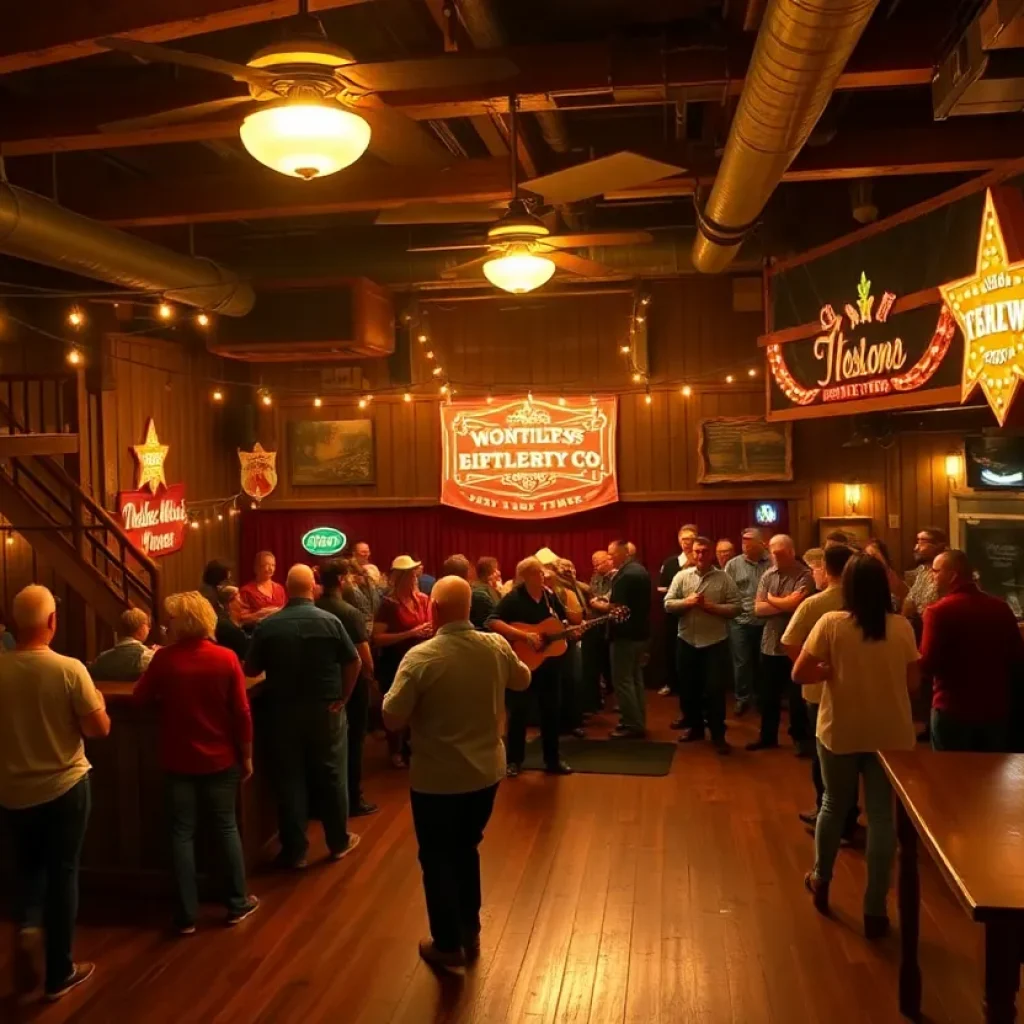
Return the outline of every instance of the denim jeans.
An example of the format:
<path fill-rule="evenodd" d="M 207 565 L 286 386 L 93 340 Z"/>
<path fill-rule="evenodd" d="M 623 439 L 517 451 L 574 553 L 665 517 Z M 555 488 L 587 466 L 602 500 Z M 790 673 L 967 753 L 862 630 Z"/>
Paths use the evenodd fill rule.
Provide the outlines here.
<path fill-rule="evenodd" d="M 815 831 L 815 876 L 826 884 L 830 881 L 849 809 L 856 802 L 859 778 L 863 776 L 867 829 L 867 886 L 864 901 L 864 915 L 886 916 L 886 900 L 896 848 L 896 841 L 891 786 L 877 755 L 872 752 L 843 754 L 834 754 L 818 741 L 818 750 L 825 787 L 825 792 Z"/>
<path fill-rule="evenodd" d="M 738 703 L 750 704 L 755 698 L 760 661 L 760 650 L 763 626 L 758 624 L 742 624 L 734 621 L 729 623 L 731 652 L 733 663 L 735 698 Z"/>
<path fill-rule="evenodd" d="M 411 802 L 431 934 L 437 948 L 447 953 L 476 942 L 480 931 L 481 884 L 478 848 L 491 815 L 498 784 L 477 791 L 458 794 L 430 794 L 411 791 Z"/>
<path fill-rule="evenodd" d="M 642 732 L 646 729 L 644 680 L 642 662 L 648 648 L 648 641 L 642 640 L 614 639 L 611 643 L 611 660 L 612 682 L 618 701 L 622 727 L 638 732 Z"/>
<path fill-rule="evenodd" d="M 168 773 L 166 777 L 166 797 L 170 828 L 172 860 L 175 885 L 175 922 L 179 927 L 194 924 L 198 911 L 194 842 L 200 800 L 207 807 L 219 843 L 222 860 L 224 901 L 229 911 L 241 911 L 247 903 L 244 857 L 236 817 L 236 800 L 240 776 L 239 768 L 234 766 L 224 771 L 197 775 Z"/>
<path fill-rule="evenodd" d="M 930 732 L 932 748 L 936 751 L 965 751 L 999 753 L 1004 753 L 1009 751 L 1007 722 L 971 723 L 958 719 L 946 712 L 936 709 L 931 709 Z"/>
<path fill-rule="evenodd" d="M 724 741 L 726 728 L 725 715 L 725 697 L 727 677 L 730 669 L 730 654 L 727 640 L 703 647 L 696 647 L 680 638 L 677 649 L 678 678 L 680 682 L 680 705 L 684 728 L 703 734 L 706 726 L 714 742 Z"/>
<path fill-rule="evenodd" d="M 61 796 L 44 804 L 5 812 L 13 840 L 15 863 L 15 889 L 14 900 L 16 920 L 19 927 L 43 927 L 45 931 L 46 973 L 45 985 L 47 992 L 59 989 L 73 973 L 72 944 L 78 906 L 80 856 L 91 807 L 90 779 L 86 776 Z"/>
<path fill-rule="evenodd" d="M 825 792 L 820 759 L 815 738 L 819 708 L 819 704 L 809 701 L 805 701 L 808 717 L 809 736 L 814 744 L 811 765 L 811 776 L 816 796 L 816 809 L 820 812 Z M 844 839 L 852 837 L 858 825 L 860 810 L 856 797 L 846 816 L 843 834 Z"/>
<path fill-rule="evenodd" d="M 312 803 L 312 812 L 322 823 L 328 850 L 338 854 L 348 847 L 347 821 L 349 810 L 347 779 L 347 719 L 344 707 L 332 711 L 326 703 L 319 701 L 277 701 L 268 708 L 269 728 L 278 810 L 280 857 L 285 863 L 294 863 L 303 859 L 308 848 L 306 832 Z"/>

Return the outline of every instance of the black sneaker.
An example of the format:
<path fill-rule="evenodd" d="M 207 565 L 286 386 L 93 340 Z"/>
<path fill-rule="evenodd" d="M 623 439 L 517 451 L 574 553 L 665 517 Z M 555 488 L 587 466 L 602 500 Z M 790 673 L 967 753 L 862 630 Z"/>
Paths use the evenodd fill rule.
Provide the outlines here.
<path fill-rule="evenodd" d="M 56 989 L 47 989 L 44 995 L 44 1000 L 48 1002 L 57 1002 L 75 988 L 86 981 L 95 971 L 95 963 L 74 964 L 72 974 Z"/>
<path fill-rule="evenodd" d="M 250 894 L 247 898 L 246 904 L 240 910 L 230 911 L 225 922 L 229 926 L 233 926 L 238 924 L 254 913 L 258 909 L 260 902 L 258 898 L 254 895 Z"/>
<path fill-rule="evenodd" d="M 344 849 L 337 851 L 331 851 L 329 854 L 329 859 L 334 862 L 340 861 L 351 853 L 359 844 L 361 840 L 361 836 L 355 833 L 348 832 L 348 843 Z"/>
<path fill-rule="evenodd" d="M 519 776 L 522 767 L 517 763 L 509 762 L 506 767 L 506 778 L 515 778 Z"/>
<path fill-rule="evenodd" d="M 350 817 L 358 817 L 371 815 L 377 812 L 379 809 L 378 805 L 363 800 L 359 800 L 350 810 Z"/>
<path fill-rule="evenodd" d="M 548 774 L 561 775 L 568 775 L 573 773 L 573 769 L 564 760 L 560 760 L 544 766 L 544 772 Z"/>

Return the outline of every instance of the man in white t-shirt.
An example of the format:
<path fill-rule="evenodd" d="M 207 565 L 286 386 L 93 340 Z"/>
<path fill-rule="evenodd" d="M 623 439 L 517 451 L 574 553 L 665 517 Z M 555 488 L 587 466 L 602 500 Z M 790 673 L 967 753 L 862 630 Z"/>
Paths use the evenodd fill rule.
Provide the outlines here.
<path fill-rule="evenodd" d="M 808 550 L 804 556 L 804 561 L 811 569 L 818 592 L 801 603 L 795 611 L 782 636 L 781 643 L 786 653 L 794 663 L 816 623 L 828 612 L 843 610 L 842 572 L 853 552 L 848 546 L 834 544 L 823 550 L 819 548 Z M 815 743 L 811 774 L 816 796 L 815 811 L 799 814 L 800 820 L 809 826 L 814 826 L 824 793 L 820 762 Z M 816 736 L 818 712 L 823 685 L 803 686 L 803 696 L 807 707 L 809 734 L 812 739 Z M 860 808 L 855 803 L 849 813 L 844 831 L 844 840 L 848 842 L 855 838 Z"/>
<path fill-rule="evenodd" d="M 0 803 L 12 835 L 15 855 L 15 903 L 19 929 L 15 957 L 16 987 L 25 994 L 39 983 L 36 956 L 45 920 L 45 999 L 57 1000 L 92 975 L 95 964 L 72 962 L 72 942 L 77 911 L 79 859 L 90 809 L 89 764 L 82 739 L 107 736 L 111 725 L 102 698 L 81 661 L 59 655 L 49 648 L 56 631 L 56 605 L 52 594 L 43 586 L 28 586 L 12 602 L 18 640 L 16 649 L 0 659 Z"/>
<path fill-rule="evenodd" d="M 532 675 L 501 635 L 476 630 L 469 618 L 472 594 L 468 581 L 450 575 L 435 583 L 431 595 L 436 634 L 406 653 L 383 703 L 385 725 L 395 731 L 410 726 L 412 752 L 410 774 L 412 810 L 432 939 L 420 942 L 420 955 L 433 966 L 448 967 L 460 966 L 479 957 L 481 889 L 478 847 L 491 814 L 498 786 L 506 771 L 505 752 L 501 737 L 505 690 L 526 691 Z"/>

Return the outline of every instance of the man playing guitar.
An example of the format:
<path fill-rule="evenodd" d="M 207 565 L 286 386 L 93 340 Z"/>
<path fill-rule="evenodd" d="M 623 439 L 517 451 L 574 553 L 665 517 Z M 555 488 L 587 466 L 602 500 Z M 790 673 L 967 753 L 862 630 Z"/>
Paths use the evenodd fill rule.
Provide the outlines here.
<path fill-rule="evenodd" d="M 560 681 L 563 655 L 545 658 L 533 669 L 530 688 L 523 692 L 506 691 L 508 718 L 506 750 L 508 778 L 518 776 L 525 754 L 525 745 L 530 691 L 536 696 L 540 716 L 541 736 L 545 771 L 551 774 L 570 775 L 572 768 L 560 758 L 559 741 Z M 565 624 L 567 618 L 565 608 L 555 595 L 544 586 L 544 566 L 535 556 L 519 562 L 515 578 L 520 581 L 499 603 L 486 625 L 514 645 L 522 643 L 539 652 L 545 647 L 545 638 L 518 626 L 539 625 L 550 619 Z"/>

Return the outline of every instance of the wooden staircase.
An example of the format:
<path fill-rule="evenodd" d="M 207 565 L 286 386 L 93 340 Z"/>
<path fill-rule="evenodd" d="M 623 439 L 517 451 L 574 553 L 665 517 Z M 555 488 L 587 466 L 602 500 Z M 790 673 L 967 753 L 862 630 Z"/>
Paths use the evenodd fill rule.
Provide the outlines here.
<path fill-rule="evenodd" d="M 87 448 L 88 398 L 81 373 L 0 375 L 0 513 L 54 571 L 59 574 L 103 622 L 115 629 L 122 611 L 131 606 L 144 608 L 157 624 L 160 608 L 159 570 L 155 563 L 132 543 L 120 525 L 82 485 L 84 467 L 88 467 Z"/>

